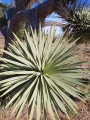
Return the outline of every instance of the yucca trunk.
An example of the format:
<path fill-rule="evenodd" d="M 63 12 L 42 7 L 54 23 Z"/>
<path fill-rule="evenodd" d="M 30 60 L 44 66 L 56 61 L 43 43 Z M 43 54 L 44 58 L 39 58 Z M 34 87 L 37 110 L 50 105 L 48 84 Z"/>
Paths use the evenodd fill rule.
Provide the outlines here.
<path fill-rule="evenodd" d="M 50 14 L 55 11 L 58 14 L 63 18 L 66 20 L 67 20 L 67 16 L 69 15 L 68 3 L 72 4 L 76 1 L 78 0 L 65 0 L 67 1 L 63 0 L 47 0 L 43 3 L 39 5 L 35 8 L 26 10 L 27 7 L 29 7 L 30 9 L 31 5 L 37 0 L 12 0 L 12 4 L 10 6 L 8 18 L 8 36 L 12 38 L 10 39 L 13 39 L 13 36 L 11 32 L 12 30 L 15 34 L 17 32 L 19 25 L 22 22 L 26 22 L 28 21 L 34 30 L 36 28 L 38 31 L 39 22 L 41 22 L 43 24 L 45 18 Z"/>
<path fill-rule="evenodd" d="M 28 7 L 29 9 L 31 6 L 36 0 L 20 0 L 18 4 L 18 11 L 24 10 L 24 9 Z"/>
<path fill-rule="evenodd" d="M 11 19 L 8 31 L 8 34 L 11 39 L 13 39 L 13 35 L 11 31 L 14 31 L 12 32 L 16 33 L 19 27 L 19 24 L 22 22 L 29 22 L 33 29 L 35 29 L 36 27 L 37 31 L 39 27 L 39 23 L 40 21 L 43 25 L 44 20 L 46 17 L 47 16 L 53 12 L 54 10 L 55 12 L 54 4 L 52 0 L 48 0 L 50 1 L 47 1 L 43 3 L 35 8 L 31 9 L 23 10 L 14 15 L 15 16 Z"/>

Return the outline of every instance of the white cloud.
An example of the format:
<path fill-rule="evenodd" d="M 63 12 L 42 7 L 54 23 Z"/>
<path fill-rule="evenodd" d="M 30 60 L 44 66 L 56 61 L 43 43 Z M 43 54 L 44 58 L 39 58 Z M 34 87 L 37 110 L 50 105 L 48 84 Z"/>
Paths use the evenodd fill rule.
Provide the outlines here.
<path fill-rule="evenodd" d="M 65 24 L 67 24 L 67 23 L 64 19 L 55 17 L 56 18 L 46 18 L 45 21 L 48 22 L 57 22 Z"/>
<path fill-rule="evenodd" d="M 54 11 L 53 13 L 46 17 L 45 21 L 48 22 L 59 22 L 64 24 L 68 24 L 67 23 L 64 19 L 60 17 L 61 16 L 56 13 Z"/>

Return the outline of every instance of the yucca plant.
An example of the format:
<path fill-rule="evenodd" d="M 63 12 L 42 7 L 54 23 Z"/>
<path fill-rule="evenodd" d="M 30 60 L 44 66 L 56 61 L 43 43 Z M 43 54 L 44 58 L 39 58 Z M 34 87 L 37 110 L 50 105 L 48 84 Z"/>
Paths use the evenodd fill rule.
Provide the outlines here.
<path fill-rule="evenodd" d="M 0 3 L 0 28 L 2 28 L 6 25 L 7 19 L 6 21 L 5 13 L 7 13 L 7 10 L 8 4 L 4 4 Z"/>
<path fill-rule="evenodd" d="M 48 119 L 47 118 L 47 112 L 49 112 L 53 120 L 55 120 L 54 110 L 59 120 L 61 118 L 60 117 L 57 111 L 58 107 L 62 112 L 66 114 L 67 118 L 70 119 L 68 114 L 67 107 L 75 112 L 76 112 L 77 105 L 76 105 L 71 97 L 72 96 L 78 99 L 83 100 L 82 98 L 83 94 L 77 86 L 84 86 L 82 79 L 81 81 L 82 75 L 82 71 L 79 67 L 82 63 L 77 61 L 78 55 L 77 56 L 78 51 L 74 51 L 75 45 L 75 41 L 69 44 L 70 40 L 63 40 L 63 35 L 58 37 L 52 45 L 52 42 L 55 34 L 55 30 L 51 29 L 46 35 L 43 32 L 40 27 L 38 35 L 35 29 L 34 33 L 32 30 L 32 37 L 26 32 L 25 31 L 26 36 L 26 40 L 22 42 L 23 41 L 20 41 L 18 37 L 14 34 L 16 41 L 12 42 L 9 46 L 7 51 L 3 50 L 5 54 L 3 58 L 0 58 L 0 62 L 1 60 L 3 62 L 0 67 L 0 80 L 1 88 L 0 90 L 1 98 L 6 95 L 8 94 L 9 99 L 10 99 L 7 105 L 6 104 L 6 108 L 10 106 L 14 106 L 12 112 L 17 112 L 17 119 L 23 109 L 25 104 L 28 104 L 28 110 L 29 120 L 32 120 L 34 111 L 36 109 L 37 118 L 35 119 L 39 120 L 42 111 L 43 109 L 44 116 L 44 120 Z"/>
<path fill-rule="evenodd" d="M 90 9 L 88 8 L 78 8 L 75 13 L 72 13 L 72 22 L 70 26 L 72 29 L 72 33 L 77 39 L 77 37 L 81 37 L 80 41 L 83 42 L 90 42 L 90 38 L 89 34 L 90 30 Z"/>
<path fill-rule="evenodd" d="M 90 30 L 90 6 L 89 8 L 90 4 L 90 3 L 89 3 L 85 1 L 83 3 L 81 0 L 77 2 L 76 0 L 76 4 L 72 4 L 74 5 L 70 6 L 69 11 L 69 15 L 67 15 L 67 20 L 65 20 L 69 23 L 64 27 L 64 30 L 68 30 L 66 31 L 69 32 L 71 37 L 72 35 L 74 38 L 75 39 L 79 38 L 78 43 L 85 43 L 90 42 L 90 34 L 89 36 Z"/>
<path fill-rule="evenodd" d="M 90 8 L 88 7 L 86 6 L 88 5 L 83 4 L 85 5 L 79 5 L 72 9 L 68 17 L 68 21 L 70 23 L 66 26 L 66 29 L 68 25 L 68 27 L 70 30 L 71 35 L 75 38 L 75 39 L 80 37 L 80 40 L 77 42 L 81 43 L 84 42 L 85 43 L 90 42 L 90 35 L 89 37 L 90 29 Z"/>

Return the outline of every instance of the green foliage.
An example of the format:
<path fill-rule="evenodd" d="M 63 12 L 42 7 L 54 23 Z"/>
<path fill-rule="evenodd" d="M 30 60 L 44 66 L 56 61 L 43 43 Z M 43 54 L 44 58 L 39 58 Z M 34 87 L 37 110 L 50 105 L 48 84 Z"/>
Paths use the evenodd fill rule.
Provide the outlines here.
<path fill-rule="evenodd" d="M 4 4 L 0 3 L 0 27 L 2 27 L 8 23 L 6 23 L 7 21 L 6 20 L 5 13 L 7 10 L 5 9 L 9 6 L 6 4 Z"/>
<path fill-rule="evenodd" d="M 47 119 L 47 112 L 49 112 L 53 120 L 55 120 L 54 112 L 54 110 L 59 120 L 60 118 L 59 114 L 58 116 L 57 108 L 59 108 L 62 112 L 66 114 L 66 115 L 69 120 L 69 117 L 68 112 L 66 107 L 73 110 L 76 114 L 77 113 L 75 108 L 77 108 L 77 106 L 71 98 L 70 96 L 72 96 L 78 99 L 83 100 L 82 98 L 83 94 L 76 86 L 86 86 L 81 82 L 84 82 L 80 79 L 82 78 L 82 70 L 78 67 L 83 63 L 77 61 L 78 55 L 76 54 L 80 51 L 74 52 L 75 45 L 75 41 L 72 43 L 67 43 L 71 40 L 63 40 L 63 35 L 57 38 L 53 44 L 52 43 L 55 34 L 55 30 L 51 29 L 46 35 L 44 35 L 40 27 L 38 35 L 37 34 L 35 29 L 34 33 L 32 30 L 32 36 L 31 38 L 27 32 L 25 32 L 27 38 L 24 42 L 20 41 L 18 37 L 14 34 L 15 37 L 17 41 L 12 42 L 9 46 L 7 51 L 3 50 L 5 54 L 4 58 L 0 58 L 0 61 L 3 61 L 0 68 L 1 69 L 0 76 L 1 82 L 0 80 L 1 87 L 0 92 L 0 96 L 1 98 L 6 95 L 9 94 L 10 100 L 6 106 L 6 108 L 10 106 L 10 105 L 15 107 L 14 108 L 12 112 L 17 112 L 17 116 L 18 118 L 23 108 L 26 103 L 28 104 L 28 111 L 29 119 L 32 120 L 33 115 L 35 108 L 36 110 L 37 118 L 35 119 L 39 120 L 40 119 L 40 115 L 43 109 L 43 111 L 45 120 Z"/>
<path fill-rule="evenodd" d="M 37 1 L 39 4 L 43 2 L 41 0 L 37 0 Z"/>
<path fill-rule="evenodd" d="M 23 22 L 25 23 L 21 23 L 20 22 L 19 27 L 16 33 L 16 34 L 20 39 L 24 39 L 25 38 L 24 31 L 26 28 L 26 31 L 30 33 L 31 29 L 30 31 L 30 24 L 27 22 Z"/>
<path fill-rule="evenodd" d="M 25 27 L 24 24 L 26 23 L 22 23 L 18 25 L 20 26 L 19 27 L 16 33 L 16 34 L 21 40 L 24 36 L 24 31 Z"/>
<path fill-rule="evenodd" d="M 90 34 L 89 36 L 90 30 L 90 10 L 89 6 L 85 3 L 81 4 L 83 3 L 79 3 L 77 6 L 76 4 L 71 8 L 70 9 L 70 13 L 68 17 L 68 22 L 69 24 L 65 27 L 69 29 L 66 31 L 70 31 L 71 35 L 76 39 L 80 37 L 80 39 L 81 40 L 77 41 L 82 43 L 83 42 L 90 42 Z"/>
<path fill-rule="evenodd" d="M 0 11 L 1 15 L 0 13 L 0 17 L 4 15 L 1 13 L 1 10 L 2 11 L 6 11 L 6 9 L 8 6 L 8 4 L 4 4 L 0 3 Z"/>

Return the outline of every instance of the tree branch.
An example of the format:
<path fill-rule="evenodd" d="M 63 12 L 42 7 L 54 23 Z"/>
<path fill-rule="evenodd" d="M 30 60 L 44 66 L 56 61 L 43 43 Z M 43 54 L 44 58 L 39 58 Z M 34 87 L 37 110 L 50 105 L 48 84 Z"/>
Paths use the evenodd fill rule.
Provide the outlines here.
<path fill-rule="evenodd" d="M 18 0 L 12 0 L 8 11 L 8 22 L 17 12 L 17 8 Z"/>
<path fill-rule="evenodd" d="M 13 36 L 11 32 L 12 30 L 15 34 L 18 29 L 20 23 L 23 22 L 29 22 L 33 29 L 35 29 L 35 27 L 38 31 L 39 26 L 39 22 L 43 23 L 45 18 L 46 18 L 46 16 L 50 14 L 54 11 L 55 11 L 53 2 L 54 1 L 51 0 L 47 1 L 43 3 L 36 7 L 37 8 L 23 10 L 14 15 L 14 16 L 11 20 L 10 25 L 10 27 L 8 31 L 9 38 L 10 36 L 12 40 L 13 38 Z"/>
<path fill-rule="evenodd" d="M 15 0 L 16 6 L 17 8 L 19 1 L 19 0 Z"/>
<path fill-rule="evenodd" d="M 50 14 L 55 11 L 55 8 L 53 0 L 47 0 L 47 1 L 41 4 L 36 8 L 37 14 L 37 16 L 40 21 L 44 20 L 42 19 L 45 18 Z M 39 18 L 40 18 L 41 19 L 39 19 Z"/>
<path fill-rule="evenodd" d="M 48 26 L 58 26 L 62 28 L 63 28 L 67 25 L 66 24 L 62 24 L 58 22 L 45 22 L 43 25 L 43 27 Z"/>
<path fill-rule="evenodd" d="M 55 12 L 61 16 L 61 17 L 67 21 L 68 21 L 68 17 L 70 13 L 70 8 L 68 8 L 78 0 L 54 0 L 55 8 Z M 69 3 L 69 7 L 68 5 Z"/>
<path fill-rule="evenodd" d="M 20 0 L 18 4 L 18 11 L 20 11 L 25 9 L 29 6 L 30 8 L 31 6 L 36 0 Z"/>
<path fill-rule="evenodd" d="M 10 42 L 10 39 L 12 39 L 13 41 L 14 38 L 12 32 L 16 33 L 19 27 L 19 24 L 22 22 L 24 23 L 24 22 L 27 22 L 28 21 L 28 17 L 27 18 L 28 10 L 23 10 L 21 12 L 19 12 L 16 14 L 14 15 L 14 17 L 12 17 L 10 24 L 9 24 L 8 33 L 7 32 L 9 38 L 7 38 L 7 41 Z M 11 38 L 9 39 L 9 38 Z"/>
<path fill-rule="evenodd" d="M 9 29 L 9 33 L 8 35 L 13 39 L 11 31 L 13 31 L 15 34 L 18 29 L 20 23 L 23 22 L 29 22 L 29 23 L 32 27 L 34 30 L 36 27 L 37 31 L 39 27 L 39 23 L 40 21 L 43 26 L 44 20 L 49 14 L 50 14 L 55 11 L 63 18 L 66 20 L 68 19 L 67 17 L 69 13 L 69 10 L 67 6 L 68 2 L 70 2 L 70 0 L 47 0 L 43 3 L 37 6 L 36 8 L 23 10 L 24 9 L 26 8 L 29 2 L 35 2 L 35 0 L 20 0 L 18 4 L 19 4 L 19 8 L 18 9 L 19 11 L 16 15 L 15 13 L 11 20 Z"/>

